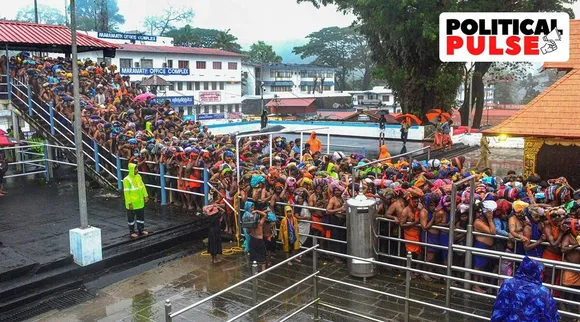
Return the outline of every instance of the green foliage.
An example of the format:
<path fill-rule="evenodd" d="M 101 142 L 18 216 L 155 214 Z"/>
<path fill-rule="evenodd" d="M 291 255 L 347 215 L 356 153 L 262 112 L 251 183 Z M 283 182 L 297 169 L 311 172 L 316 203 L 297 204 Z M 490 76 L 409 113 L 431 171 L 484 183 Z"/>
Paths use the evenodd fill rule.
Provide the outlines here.
<path fill-rule="evenodd" d="M 222 31 L 214 29 L 194 28 L 189 24 L 181 28 L 171 30 L 166 33 L 166 36 L 174 38 L 174 45 L 178 46 L 208 48 L 216 48 L 238 53 L 241 52 L 241 46 L 236 42 L 238 38 L 230 34 L 229 35 L 229 30 L 225 31 Z"/>
<path fill-rule="evenodd" d="M 251 45 L 250 50 L 246 53 L 248 61 L 255 63 L 266 64 L 276 64 L 282 62 L 282 57 L 276 54 L 271 45 L 269 45 L 262 41 L 258 41 L 258 42 Z"/>
<path fill-rule="evenodd" d="M 498 104 L 515 104 L 516 102 L 512 94 L 514 87 L 513 82 L 505 81 L 503 82 L 497 82 L 495 85 L 495 101 L 500 103 Z"/>
<path fill-rule="evenodd" d="M 76 0 L 76 20 L 78 30 L 83 30 L 88 31 L 92 30 L 101 31 L 118 31 L 120 26 L 126 22 L 124 16 L 119 13 L 118 0 L 104 0 L 106 4 L 106 8 L 98 4 L 102 1 L 95 2 L 94 0 Z M 106 13 L 107 20 L 105 27 L 100 20 L 104 13 Z"/>
<path fill-rule="evenodd" d="M 315 56 L 315 60 L 311 64 L 337 68 L 336 75 L 338 79 L 338 88 L 345 91 L 347 84 L 347 78 L 355 69 L 360 68 L 370 75 L 370 70 L 373 64 L 370 58 L 370 50 L 364 37 L 353 28 L 328 27 L 312 33 L 307 36 L 309 42 L 302 46 L 294 47 L 293 53 L 300 55 L 302 59 Z"/>
<path fill-rule="evenodd" d="M 150 16 L 146 17 L 144 22 L 144 26 L 147 32 L 151 34 L 157 34 L 163 37 L 167 32 L 176 28 L 174 24 L 179 23 L 185 23 L 189 22 L 194 18 L 195 14 L 192 9 L 182 8 L 176 8 L 171 6 L 164 10 L 163 14 L 155 16 Z"/>
<path fill-rule="evenodd" d="M 63 13 L 59 10 L 53 7 L 45 5 L 39 4 L 38 7 L 38 11 L 39 23 L 44 24 L 64 25 L 66 23 L 66 19 Z M 34 6 L 28 6 L 23 8 L 18 11 L 15 20 L 25 22 L 35 22 L 35 17 Z"/>
<path fill-rule="evenodd" d="M 466 75 L 465 69 L 461 63 L 442 63 L 439 59 L 438 47 L 439 13 L 455 11 L 464 12 L 535 12 L 558 11 L 568 12 L 573 19 L 573 13 L 570 5 L 577 0 L 526 0 L 522 1 L 510 0 L 502 1 L 480 0 L 467 1 L 451 0 L 447 1 L 433 0 L 296 0 L 300 3 L 307 2 L 317 6 L 333 4 L 343 11 L 355 14 L 362 34 L 366 36 L 372 52 L 372 57 L 377 66 L 376 76 L 386 81 L 396 94 L 404 112 L 420 113 L 434 107 L 446 109 L 452 107 L 458 89 Z M 478 72 L 474 97 L 483 97 L 481 82 L 490 67 L 490 63 L 477 63 L 475 68 Z M 476 110 L 480 115 L 483 105 L 483 101 L 479 98 Z"/>

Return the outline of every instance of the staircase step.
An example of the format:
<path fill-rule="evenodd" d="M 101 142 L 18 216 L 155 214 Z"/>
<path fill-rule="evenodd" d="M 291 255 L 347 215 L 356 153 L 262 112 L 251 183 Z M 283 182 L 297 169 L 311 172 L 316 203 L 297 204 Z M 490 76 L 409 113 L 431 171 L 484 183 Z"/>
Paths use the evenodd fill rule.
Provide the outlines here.
<path fill-rule="evenodd" d="M 0 283 L 6 281 L 23 276 L 35 271 L 38 266 L 38 263 L 28 258 L 21 255 L 17 252 L 11 248 L 6 246 L 0 246 L 0 258 L 2 259 L 0 267 Z"/>
<path fill-rule="evenodd" d="M 38 289 L 45 285 L 53 283 L 58 283 L 64 280 L 68 280 L 79 274 L 79 266 L 73 263 L 67 265 L 30 276 L 30 275 L 20 277 L 0 284 L 0 299 L 6 300 L 24 295 L 32 290 Z"/>
<path fill-rule="evenodd" d="M 23 305 L 31 303 L 50 295 L 68 290 L 77 289 L 82 286 L 82 278 L 73 278 L 53 283 L 46 281 L 38 288 L 30 291 L 20 296 L 14 298 L 6 299 L 3 298 L 0 302 L 0 313 L 5 312 Z"/>

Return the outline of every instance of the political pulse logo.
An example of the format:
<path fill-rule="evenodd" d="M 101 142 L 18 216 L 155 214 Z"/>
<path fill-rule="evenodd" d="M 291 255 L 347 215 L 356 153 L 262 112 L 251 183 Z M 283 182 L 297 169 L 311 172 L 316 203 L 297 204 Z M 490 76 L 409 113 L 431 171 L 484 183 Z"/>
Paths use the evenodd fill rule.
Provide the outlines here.
<path fill-rule="evenodd" d="M 440 15 L 439 20 L 439 55 L 442 62 L 484 62 L 507 61 L 547 62 L 565 62 L 569 60 L 570 40 L 570 21 L 567 13 L 474 13 L 447 12 Z"/>

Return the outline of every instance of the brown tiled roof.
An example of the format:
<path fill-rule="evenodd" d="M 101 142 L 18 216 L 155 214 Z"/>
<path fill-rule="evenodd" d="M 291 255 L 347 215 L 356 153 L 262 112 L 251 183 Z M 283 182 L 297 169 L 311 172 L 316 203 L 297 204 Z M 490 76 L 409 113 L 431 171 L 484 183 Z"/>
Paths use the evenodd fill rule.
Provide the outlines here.
<path fill-rule="evenodd" d="M 505 134 L 517 137 L 533 136 L 540 137 L 580 138 L 580 123 L 578 120 L 580 113 L 580 69 L 573 69 L 529 103 L 517 113 L 500 124 L 483 132 L 485 135 L 492 135 Z"/>
<path fill-rule="evenodd" d="M 548 68 L 567 69 L 580 68 L 580 20 L 570 20 L 570 51 L 569 60 L 566 62 L 548 62 L 544 63 L 543 68 L 547 69 Z"/>

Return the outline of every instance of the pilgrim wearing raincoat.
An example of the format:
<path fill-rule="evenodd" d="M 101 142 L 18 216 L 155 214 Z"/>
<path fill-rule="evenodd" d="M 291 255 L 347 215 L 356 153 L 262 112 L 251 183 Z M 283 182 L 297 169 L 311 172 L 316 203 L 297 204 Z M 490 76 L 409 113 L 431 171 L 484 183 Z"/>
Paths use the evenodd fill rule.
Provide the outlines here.
<path fill-rule="evenodd" d="M 480 166 L 487 168 L 491 167 L 490 166 L 490 162 L 489 158 L 490 154 L 490 150 L 489 143 L 487 137 L 483 136 L 482 135 L 480 142 L 480 152 L 479 159 L 475 168 L 480 170 Z"/>
<path fill-rule="evenodd" d="M 516 273 L 514 278 L 508 279 L 504 281 L 498 293 L 494 306 L 491 321 L 496 322 L 510 321 L 527 322 L 545 321 L 546 322 L 559 321 L 560 317 L 558 312 L 558 308 L 550 292 L 546 287 L 542 285 L 542 265 L 526 256 L 523 260 Z"/>
<path fill-rule="evenodd" d="M 306 142 L 306 143 L 310 144 L 310 151 L 313 153 L 320 151 L 322 148 L 322 144 L 320 140 L 316 138 L 316 132 L 314 131 L 312 131 L 310 137 Z"/>
<path fill-rule="evenodd" d="M 300 238 L 298 230 L 299 229 L 298 222 L 297 218 L 293 214 L 292 206 L 285 206 L 284 211 L 285 218 L 280 223 L 279 239 L 282 243 L 284 252 L 288 253 L 294 250 L 296 251 L 300 249 Z"/>

